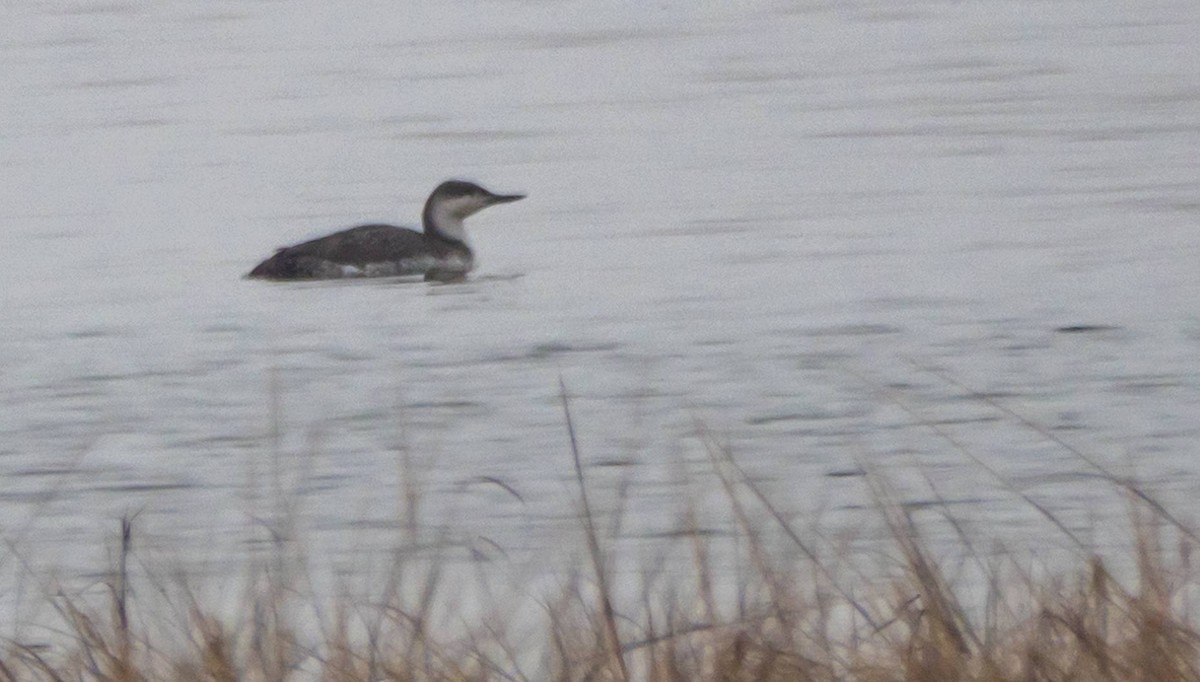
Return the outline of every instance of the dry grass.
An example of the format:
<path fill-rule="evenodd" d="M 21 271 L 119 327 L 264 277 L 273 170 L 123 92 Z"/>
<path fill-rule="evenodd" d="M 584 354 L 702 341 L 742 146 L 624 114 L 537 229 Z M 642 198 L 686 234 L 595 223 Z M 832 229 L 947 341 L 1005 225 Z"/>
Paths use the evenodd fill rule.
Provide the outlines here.
<path fill-rule="evenodd" d="M 512 680 L 861 680 L 865 682 L 977 680 L 990 682 L 1042 680 L 1133 681 L 1200 680 L 1200 644 L 1187 597 L 1198 584 L 1190 564 L 1191 539 L 1169 556 L 1158 541 L 1164 528 L 1153 517 L 1138 513 L 1135 588 L 1118 583 L 1099 556 L 1041 583 L 995 570 L 985 599 L 991 614 L 980 622 L 962 603 L 978 599 L 957 592 L 901 507 L 883 507 L 901 560 L 886 577 L 868 579 L 818 556 L 785 563 L 772 554 L 742 505 L 756 495 L 744 479 L 728 488 L 742 530 L 747 574 L 734 599 L 718 597 L 709 537 L 696 533 L 685 536 L 693 557 L 693 578 L 687 581 L 648 578 L 636 598 L 623 598 L 608 586 L 606 557 L 595 527 L 585 532 L 593 560 L 557 594 L 545 599 L 540 637 L 511 634 L 501 608 L 447 639 L 429 624 L 441 598 L 437 574 L 426 575 L 416 601 L 401 598 L 402 589 L 388 589 L 382 602 L 366 604 L 341 600 L 314 633 L 302 609 L 293 609 L 294 591 L 265 573 L 235 619 L 218 615 L 198 601 L 176 596 L 168 609 L 186 614 L 175 620 L 173 636 L 148 609 L 163 609 L 136 601 L 141 592 L 126 568 L 136 549 L 136 536 L 126 521 L 118 560 L 100 603 L 59 595 L 52 598 L 66 630 L 53 647 L 10 641 L 0 659 L 0 680 Z"/>
<path fill-rule="evenodd" d="M 44 587 L 63 627 L 50 644 L 10 640 L 0 653 L 0 680 L 330 680 L 651 680 L 839 681 L 1118 682 L 1200 680 L 1200 641 L 1189 598 L 1199 585 L 1190 558 L 1197 540 L 1145 491 L 1114 477 L 1109 480 L 1129 492 L 1135 574 L 1117 580 L 1102 557 L 1081 552 L 1076 565 L 1034 574 L 1003 557 L 979 557 L 966 531 L 960 537 L 983 580 L 959 586 L 923 540 L 921 529 L 880 480 L 871 480 L 880 513 L 893 541 L 891 565 L 863 567 L 842 553 L 819 550 L 744 473 L 728 447 L 702 432 L 738 534 L 726 539 L 698 532 L 694 510 L 685 509 L 677 549 L 691 558 L 688 578 L 647 565 L 640 586 L 615 585 L 608 534 L 597 524 L 564 390 L 563 403 L 579 490 L 581 533 L 586 558 L 555 594 L 490 595 L 477 620 L 446 628 L 440 614 L 455 610 L 458 593 L 435 566 L 417 571 L 398 563 L 371 599 L 337 598 L 329 606 L 306 603 L 294 557 L 281 550 L 278 562 L 252 568 L 235 615 L 226 614 L 191 591 L 187 583 L 134 574 L 139 542 L 132 520 L 122 520 L 118 552 L 102 599 L 69 596 Z M 522 599 L 538 614 L 523 626 L 508 619 Z M 736 545 L 735 567 L 713 558 L 717 542 Z M 738 574 L 735 590 L 720 588 L 732 571 Z"/>

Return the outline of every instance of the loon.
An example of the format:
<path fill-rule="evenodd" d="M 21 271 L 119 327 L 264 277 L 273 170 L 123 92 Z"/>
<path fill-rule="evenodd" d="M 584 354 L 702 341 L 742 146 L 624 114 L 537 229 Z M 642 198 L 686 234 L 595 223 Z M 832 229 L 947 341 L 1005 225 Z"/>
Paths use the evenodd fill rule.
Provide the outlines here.
<path fill-rule="evenodd" d="M 462 279 L 473 268 L 473 252 L 468 244 L 463 223 L 464 219 L 489 206 L 524 199 L 522 194 L 498 195 L 470 182 L 450 179 L 436 187 L 425 203 L 422 216 L 424 232 L 386 224 L 367 224 L 349 228 L 323 237 L 280 249 L 249 272 L 247 277 L 278 280 L 331 279 L 357 277 L 383 277 L 424 274 L 426 280 L 449 281 Z"/>

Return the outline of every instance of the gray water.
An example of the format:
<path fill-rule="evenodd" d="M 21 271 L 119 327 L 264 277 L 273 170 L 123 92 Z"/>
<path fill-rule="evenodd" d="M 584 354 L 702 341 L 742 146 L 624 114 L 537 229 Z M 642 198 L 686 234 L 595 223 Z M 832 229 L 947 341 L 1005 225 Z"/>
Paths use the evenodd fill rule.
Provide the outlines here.
<path fill-rule="evenodd" d="M 889 0 L 670 4 L 555 2 L 324 3 L 63 1 L 7 4 L 0 34 L 0 231 L 0 477 L 0 523 L 10 554 L 0 566 L 16 581 L 26 565 L 84 578 L 102 569 L 117 517 L 135 513 L 147 541 L 189 571 L 218 577 L 237 571 L 270 530 L 280 500 L 316 561 L 355 571 L 395 545 L 405 489 L 419 491 L 424 524 L 447 527 L 445 556 L 536 562 L 579 534 L 558 378 L 566 382 L 598 507 L 611 510 L 625 488 L 624 538 L 652 542 L 676 527 L 685 499 L 714 499 L 704 523 L 727 527 L 697 425 L 711 431 L 792 518 L 852 529 L 869 512 L 863 469 L 879 470 L 913 509 L 941 500 L 986 534 L 1060 546 L 1066 540 L 1011 489 L 1025 492 L 1089 538 L 1126 521 L 1127 505 L 1091 466 L 970 391 L 1017 412 L 1119 474 L 1134 474 L 1184 518 L 1195 516 L 1200 393 L 1200 7 L 1192 0 L 908 2 Z M 461 286 L 405 282 L 270 284 L 240 278 L 273 248 L 366 220 L 414 224 L 428 190 L 447 177 L 473 178 L 493 190 L 530 196 L 467 221 L 481 265 Z M 1002 474 L 994 478 L 961 448 Z"/>

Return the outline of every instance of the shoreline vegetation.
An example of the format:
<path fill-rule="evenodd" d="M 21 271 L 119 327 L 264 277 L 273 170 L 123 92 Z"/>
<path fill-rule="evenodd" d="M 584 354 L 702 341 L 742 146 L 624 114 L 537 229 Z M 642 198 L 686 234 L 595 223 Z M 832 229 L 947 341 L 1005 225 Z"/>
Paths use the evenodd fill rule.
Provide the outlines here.
<path fill-rule="evenodd" d="M 437 680 L 856 681 L 867 682 L 1200 681 L 1200 633 L 1195 610 L 1200 581 L 1192 558 L 1200 538 L 1136 482 L 1111 474 L 1092 458 L 1017 413 L 995 405 L 1098 470 L 1097 484 L 1117 487 L 1130 503 L 1129 556 L 1101 557 L 1038 501 L 1011 489 L 1071 540 L 1074 560 L 1045 566 L 1010 553 L 979 550 L 990 538 L 973 536 L 942 506 L 962 553 L 951 559 L 932 552 L 910 510 L 894 501 L 885 480 L 865 473 L 890 545 L 866 563 L 815 542 L 741 468 L 730 447 L 699 427 L 736 533 L 727 538 L 702 531 L 693 505 L 682 501 L 682 527 L 668 541 L 684 559 L 665 566 L 612 551 L 621 513 L 597 509 L 591 497 L 565 387 L 560 388 L 576 488 L 582 557 L 554 589 L 497 591 L 487 578 L 494 569 L 479 559 L 477 589 L 466 590 L 436 561 L 412 562 L 397 550 L 394 566 L 363 596 L 314 597 L 306 558 L 280 538 L 266 561 L 251 563 L 232 606 L 168 570 L 157 571 L 141 552 L 136 518 L 122 518 L 110 568 L 96 589 L 70 593 L 42 579 L 38 586 L 56 624 L 22 624 L 0 647 L 0 680 L 224 681 L 245 680 Z M 407 490 L 410 541 L 423 541 L 416 519 L 417 491 Z M 732 547 L 733 567 L 717 557 L 718 543 Z M 630 563 L 641 578 L 632 586 L 626 577 Z"/>

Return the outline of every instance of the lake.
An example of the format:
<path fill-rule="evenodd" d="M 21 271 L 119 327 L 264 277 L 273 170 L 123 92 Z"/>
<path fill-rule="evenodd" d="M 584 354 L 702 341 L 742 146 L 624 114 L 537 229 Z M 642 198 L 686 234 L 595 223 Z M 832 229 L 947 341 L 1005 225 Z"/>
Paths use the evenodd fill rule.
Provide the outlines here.
<path fill-rule="evenodd" d="M 558 381 L 566 383 L 594 507 L 624 510 L 619 542 L 650 548 L 678 530 L 686 499 L 698 503 L 703 529 L 722 534 L 732 526 L 700 431 L 728 446 L 749 477 L 803 529 L 817 522 L 834 536 L 875 515 L 864 471 L 876 471 L 937 541 L 947 512 L 1000 541 L 1062 547 L 1068 540 L 1019 494 L 1035 500 L 1100 549 L 1120 541 L 1130 513 L 1120 490 L 1049 433 L 1116 475 L 1134 475 L 1184 519 L 1196 518 L 1200 420 L 1200 4 L 1130 1 L 622 3 L 526 2 L 358 3 L 58 1 L 10 4 L 3 23 L 0 185 L 0 400 L 0 522 L 9 553 L 0 565 L 8 604 L 28 570 L 87 580 L 103 572 L 120 516 L 135 513 L 143 547 L 196 576 L 226 577 L 279 534 L 302 538 L 315 562 L 348 574 L 387 562 L 414 493 L 444 561 L 481 557 L 530 567 L 579 543 L 575 485 Z M 416 224 L 427 192 L 451 176 L 530 196 L 467 221 L 479 265 L 466 284 L 387 281 L 281 284 L 241 279 L 272 249 L 364 221 Z"/>

